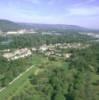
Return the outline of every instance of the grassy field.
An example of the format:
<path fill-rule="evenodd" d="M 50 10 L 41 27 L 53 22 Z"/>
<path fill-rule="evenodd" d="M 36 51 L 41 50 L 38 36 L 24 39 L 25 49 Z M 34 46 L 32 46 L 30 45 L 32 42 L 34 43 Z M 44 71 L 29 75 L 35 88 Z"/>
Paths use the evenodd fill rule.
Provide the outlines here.
<path fill-rule="evenodd" d="M 0 100 L 10 100 L 10 99 L 14 94 L 22 89 L 23 86 L 24 88 L 24 85 L 28 84 L 28 80 L 27 80 L 29 75 L 34 72 L 37 68 L 38 65 L 45 62 L 47 60 L 43 60 L 47 58 L 44 58 L 41 56 L 34 55 L 32 59 L 31 59 L 33 67 L 29 70 L 25 72 L 23 72 L 22 76 L 21 76 L 11 84 L 7 85 L 3 91 L 1 92 L 0 93 Z"/>

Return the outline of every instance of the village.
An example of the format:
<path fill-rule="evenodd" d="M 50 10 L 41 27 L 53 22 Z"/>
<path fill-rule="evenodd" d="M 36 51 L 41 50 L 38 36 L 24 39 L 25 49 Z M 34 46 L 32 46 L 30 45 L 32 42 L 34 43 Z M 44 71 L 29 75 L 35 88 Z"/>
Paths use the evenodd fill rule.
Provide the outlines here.
<path fill-rule="evenodd" d="M 51 57 L 64 57 L 65 59 L 70 57 L 72 54 L 73 53 L 67 52 L 66 53 L 66 49 L 82 49 L 86 48 L 90 46 L 89 44 L 77 43 L 66 43 L 60 44 L 62 43 L 56 43 L 58 44 L 53 44 L 45 45 L 47 44 L 42 45 L 38 48 L 35 47 L 29 48 L 13 49 L 13 50 L 10 49 L 0 50 L 1 53 L 2 51 L 2 57 L 8 60 L 8 61 L 15 60 L 22 58 L 24 58 L 30 56 L 34 53 L 43 54 L 44 56 Z M 63 51 L 64 49 L 64 53 Z"/>

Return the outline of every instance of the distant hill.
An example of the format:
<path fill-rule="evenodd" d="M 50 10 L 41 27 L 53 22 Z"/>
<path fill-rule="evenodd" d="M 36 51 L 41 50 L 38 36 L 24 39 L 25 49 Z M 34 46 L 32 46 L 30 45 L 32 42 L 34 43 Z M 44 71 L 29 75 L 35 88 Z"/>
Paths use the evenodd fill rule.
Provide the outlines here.
<path fill-rule="evenodd" d="M 20 25 L 14 22 L 7 20 L 0 20 L 0 30 L 5 31 L 3 32 L 8 31 L 16 30 L 20 29 Z"/>
<path fill-rule="evenodd" d="M 76 25 L 72 25 L 58 24 L 42 24 L 28 23 L 18 23 L 25 28 L 29 28 L 27 29 L 31 28 L 45 30 L 55 30 L 53 29 L 61 30 L 61 29 L 65 30 L 69 30 L 82 31 L 86 30 L 86 31 L 90 29 L 84 28 Z"/>
<path fill-rule="evenodd" d="M 1 18 L 0 23 L 0 30 L 5 32 L 8 31 L 13 31 L 21 29 L 30 29 L 45 30 L 68 30 L 72 31 L 70 30 L 75 31 L 93 31 L 90 29 L 84 28 L 76 25 L 72 25 L 58 24 L 42 24 L 28 23 L 18 23 L 7 20 L 2 20 Z"/>

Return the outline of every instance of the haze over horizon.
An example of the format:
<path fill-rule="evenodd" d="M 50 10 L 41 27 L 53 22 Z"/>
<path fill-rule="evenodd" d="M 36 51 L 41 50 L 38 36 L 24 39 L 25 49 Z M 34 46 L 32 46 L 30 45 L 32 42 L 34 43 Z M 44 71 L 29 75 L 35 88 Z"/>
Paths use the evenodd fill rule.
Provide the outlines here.
<path fill-rule="evenodd" d="M 35 23 L 39 23 L 56 24 L 65 24 L 74 25 L 78 25 L 89 28 L 98 29 L 99 29 L 99 24 L 98 26 L 99 20 L 99 0 L 65 0 L 0 0 L 0 5 L 1 9 L 0 10 L 0 19 L 6 19 L 17 22 L 22 22 Z"/>

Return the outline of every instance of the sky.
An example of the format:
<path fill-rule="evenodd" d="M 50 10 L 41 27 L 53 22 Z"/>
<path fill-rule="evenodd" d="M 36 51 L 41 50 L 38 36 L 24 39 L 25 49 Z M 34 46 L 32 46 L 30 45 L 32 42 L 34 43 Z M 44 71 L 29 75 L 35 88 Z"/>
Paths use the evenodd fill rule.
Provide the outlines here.
<path fill-rule="evenodd" d="M 78 25 L 89 28 L 98 29 L 99 29 L 99 0 L 0 0 L 0 19 L 6 19 L 17 22 L 37 23 L 57 24 L 65 24 L 74 25 Z"/>

